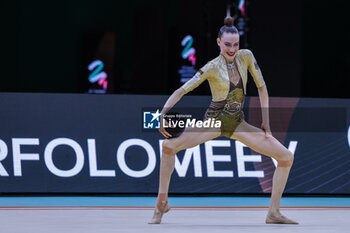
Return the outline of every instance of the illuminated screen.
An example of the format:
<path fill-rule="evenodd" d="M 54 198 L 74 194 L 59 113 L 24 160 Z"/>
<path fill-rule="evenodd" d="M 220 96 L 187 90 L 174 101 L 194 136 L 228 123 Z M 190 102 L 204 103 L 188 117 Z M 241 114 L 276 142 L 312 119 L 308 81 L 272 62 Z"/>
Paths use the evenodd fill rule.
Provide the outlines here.
<path fill-rule="evenodd" d="M 111 92 L 110 83 L 111 77 L 113 77 L 113 72 L 115 52 L 114 50 L 115 46 L 115 32 L 95 33 L 90 33 L 82 33 L 82 50 L 81 48 L 82 55 L 82 62 L 80 69 L 83 92 L 92 93 L 107 93 Z"/>

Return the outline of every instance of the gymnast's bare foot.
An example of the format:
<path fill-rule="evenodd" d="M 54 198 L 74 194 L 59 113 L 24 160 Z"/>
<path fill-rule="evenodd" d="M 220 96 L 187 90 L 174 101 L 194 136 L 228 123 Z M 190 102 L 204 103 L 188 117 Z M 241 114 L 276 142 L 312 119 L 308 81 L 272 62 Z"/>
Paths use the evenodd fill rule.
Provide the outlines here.
<path fill-rule="evenodd" d="M 266 224 L 299 224 L 299 223 L 284 216 L 278 211 L 274 212 L 269 211 L 266 218 Z"/>

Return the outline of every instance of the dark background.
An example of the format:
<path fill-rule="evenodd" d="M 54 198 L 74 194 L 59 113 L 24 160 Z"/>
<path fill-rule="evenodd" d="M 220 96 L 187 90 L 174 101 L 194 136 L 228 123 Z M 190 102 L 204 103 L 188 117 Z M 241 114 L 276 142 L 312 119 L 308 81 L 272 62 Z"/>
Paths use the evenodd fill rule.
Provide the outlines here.
<path fill-rule="evenodd" d="M 197 51 L 197 69 L 219 54 L 215 41 L 218 30 L 222 25 L 226 12 L 227 0 L 192 0 L 164 1 L 158 0 L 140 1 L 110 1 L 104 0 L 80 1 L 71 1 L 65 0 L 57 2 L 49 1 L 19 0 L 15 1 L 1 1 L 0 5 L 1 35 L 0 39 L 1 59 L 1 79 L 0 92 L 31 92 L 82 93 L 86 92 L 86 83 L 84 57 L 87 41 L 86 33 L 97 35 L 112 31 L 115 36 L 114 56 L 113 61 L 114 65 L 112 74 L 108 78 L 109 84 L 108 93 L 138 94 L 170 94 L 181 85 L 177 73 L 179 67 L 181 47 L 179 41 L 189 33 L 195 37 L 194 45 Z M 349 98 L 349 75 L 347 71 L 350 65 L 348 1 L 342 0 L 328 1 L 324 0 L 292 1 L 256 1 L 247 1 L 248 27 L 248 48 L 252 50 L 261 68 L 271 96 L 312 97 L 326 97 Z M 208 84 L 204 82 L 193 94 L 210 95 Z M 254 83 L 250 82 L 247 95 L 257 95 Z"/>

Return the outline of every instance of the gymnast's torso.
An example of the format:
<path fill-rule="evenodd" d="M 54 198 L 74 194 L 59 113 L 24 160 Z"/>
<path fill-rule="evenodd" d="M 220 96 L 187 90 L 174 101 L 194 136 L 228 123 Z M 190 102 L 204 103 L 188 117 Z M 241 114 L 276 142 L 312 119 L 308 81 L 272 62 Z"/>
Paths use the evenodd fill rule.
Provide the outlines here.
<path fill-rule="evenodd" d="M 265 85 L 263 77 L 255 59 L 251 51 L 246 49 L 238 51 L 234 59 L 235 68 L 233 72 L 238 72 L 239 80 L 237 84 L 235 85 L 229 76 L 228 66 L 224 56 L 220 54 L 219 56 L 209 62 L 199 70 L 194 77 L 181 86 L 185 91 L 186 94 L 191 91 L 199 85 L 205 80 L 208 80 L 212 95 L 212 101 L 204 115 L 204 119 L 213 118 L 221 121 L 221 136 L 230 137 L 238 126 L 244 119 L 243 107 L 244 101 L 244 97 L 246 93 L 247 73 L 247 69 L 250 72 L 255 82 L 257 87 L 261 87 Z"/>

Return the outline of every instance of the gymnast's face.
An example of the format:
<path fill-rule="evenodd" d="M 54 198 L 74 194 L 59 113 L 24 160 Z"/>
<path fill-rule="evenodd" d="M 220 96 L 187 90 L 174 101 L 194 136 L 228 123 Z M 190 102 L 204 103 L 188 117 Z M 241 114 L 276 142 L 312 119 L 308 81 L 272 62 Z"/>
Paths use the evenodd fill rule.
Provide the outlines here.
<path fill-rule="evenodd" d="M 238 33 L 232 34 L 234 33 L 230 33 L 224 32 L 221 38 L 217 38 L 217 43 L 220 48 L 220 52 L 225 58 L 228 63 L 233 62 L 235 56 L 239 49 L 239 35 Z"/>

